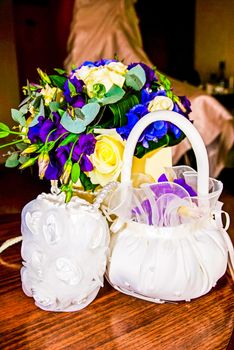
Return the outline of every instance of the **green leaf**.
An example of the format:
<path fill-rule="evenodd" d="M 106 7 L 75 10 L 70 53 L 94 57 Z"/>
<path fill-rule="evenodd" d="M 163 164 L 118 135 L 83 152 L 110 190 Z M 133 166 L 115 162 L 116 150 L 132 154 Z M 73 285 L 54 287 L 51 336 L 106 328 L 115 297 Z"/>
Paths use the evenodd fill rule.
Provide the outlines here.
<path fill-rule="evenodd" d="M 72 133 L 68 135 L 65 139 L 60 142 L 62 143 L 59 143 L 58 147 L 64 146 L 70 143 L 75 141 L 76 140 L 78 136 L 75 134 Z"/>
<path fill-rule="evenodd" d="M 182 132 L 180 137 L 176 139 L 174 136 L 170 135 L 169 136 L 169 141 L 168 146 L 173 146 L 178 144 L 179 143 L 186 137 L 184 133 Z"/>
<path fill-rule="evenodd" d="M 25 104 L 21 106 L 19 110 L 24 116 L 28 111 L 28 106 L 29 105 Z"/>
<path fill-rule="evenodd" d="M 53 112 L 57 112 L 60 106 L 60 104 L 58 102 L 54 101 L 49 103 L 49 107 L 52 113 Z"/>
<path fill-rule="evenodd" d="M 29 127 L 32 127 L 36 125 L 37 123 L 38 125 L 38 120 L 40 116 L 38 113 L 34 118 L 29 125 Z"/>
<path fill-rule="evenodd" d="M 54 68 L 54 70 L 58 73 L 62 75 L 66 73 L 67 72 L 63 69 L 58 68 Z"/>
<path fill-rule="evenodd" d="M 116 103 L 109 106 L 109 107 L 113 114 L 114 118 L 114 122 L 113 126 L 116 127 L 122 126 L 126 124 L 127 121 L 126 114 L 131 108 L 139 103 L 140 99 L 138 95 L 136 94 L 132 95 L 128 94 L 126 94 L 122 100 Z"/>
<path fill-rule="evenodd" d="M 19 106 L 20 107 L 21 107 L 25 104 L 30 100 L 31 96 L 27 96 L 26 98 L 22 100 Z"/>
<path fill-rule="evenodd" d="M 7 132 L 10 132 L 10 128 L 5 124 L 1 122 L 0 123 L 0 130 Z"/>
<path fill-rule="evenodd" d="M 26 124 L 26 120 L 22 112 L 16 109 L 11 109 L 11 113 L 12 119 L 18 123 L 22 126 L 25 126 Z"/>
<path fill-rule="evenodd" d="M 60 122 L 63 127 L 68 131 L 76 134 L 80 134 L 81 132 L 85 131 L 86 127 L 83 121 L 82 120 L 77 118 L 74 121 L 71 117 L 67 112 L 65 112 L 62 117 Z"/>
<path fill-rule="evenodd" d="M 20 156 L 19 161 L 20 164 L 24 164 L 25 162 L 29 160 L 30 157 L 28 156 Z"/>
<path fill-rule="evenodd" d="M 94 189 L 98 186 L 94 184 L 93 185 L 90 179 L 85 173 L 81 172 L 80 175 L 80 179 L 81 183 L 84 188 L 85 191 L 90 191 L 88 190 L 94 191 Z"/>
<path fill-rule="evenodd" d="M 11 168 L 16 167 L 19 163 L 18 157 L 18 153 L 15 152 L 13 153 L 8 157 L 6 161 L 5 166 Z"/>
<path fill-rule="evenodd" d="M 100 109 L 100 105 L 97 103 L 89 103 L 84 106 L 83 106 L 81 110 L 85 118 L 84 119 L 84 123 L 86 126 L 92 122 L 96 117 L 98 114 Z"/>
<path fill-rule="evenodd" d="M 76 183 L 78 180 L 80 176 L 80 167 L 78 163 L 74 163 L 72 167 L 71 175 L 71 179 L 73 183 Z"/>
<path fill-rule="evenodd" d="M 146 77 L 144 69 L 138 64 L 127 72 L 126 77 L 126 85 L 133 88 L 135 90 L 140 91 L 144 85 L 146 81 Z"/>
<path fill-rule="evenodd" d="M 94 83 L 93 88 L 92 90 L 94 95 L 98 98 L 103 98 L 105 96 L 106 92 L 106 90 L 105 85 L 104 85 L 100 83 L 96 84 L 95 85 Z"/>
<path fill-rule="evenodd" d="M 51 80 L 54 86 L 55 86 L 59 88 L 62 90 L 64 87 L 65 81 L 66 83 L 67 78 L 63 76 L 54 75 L 50 75 L 49 77 Z"/>
<path fill-rule="evenodd" d="M 40 106 L 41 102 L 42 98 L 43 100 L 42 95 L 37 95 L 33 101 L 32 102 L 33 107 L 37 110 Z"/>
<path fill-rule="evenodd" d="M 41 116 L 45 117 L 45 112 L 44 101 L 45 100 L 41 99 L 39 111 L 38 115 Z"/>
<path fill-rule="evenodd" d="M 161 73 L 157 72 L 157 74 L 159 78 L 165 89 L 166 91 L 167 89 L 167 91 L 171 89 L 171 83 L 169 79 L 164 75 Z"/>
<path fill-rule="evenodd" d="M 4 138 L 8 136 L 9 136 L 9 132 L 4 131 L 0 131 L 0 138 Z"/>
<path fill-rule="evenodd" d="M 37 71 L 39 75 L 42 80 L 42 82 L 46 84 L 50 84 L 51 82 L 51 81 L 48 75 L 46 75 L 48 74 L 44 72 L 39 68 L 37 68 Z"/>
<path fill-rule="evenodd" d="M 25 150 L 29 145 L 23 142 L 21 143 L 16 144 L 17 149 L 19 149 L 21 151 Z"/>
<path fill-rule="evenodd" d="M 100 99 L 97 99 L 97 101 L 103 105 L 112 104 L 117 102 L 122 99 L 125 94 L 125 92 L 123 89 L 116 85 L 113 85 L 110 89 L 105 95 L 106 96 Z"/>
<path fill-rule="evenodd" d="M 69 81 L 71 80 L 68 80 L 68 87 L 71 94 L 71 97 L 78 95 L 77 94 L 75 86 Z"/>

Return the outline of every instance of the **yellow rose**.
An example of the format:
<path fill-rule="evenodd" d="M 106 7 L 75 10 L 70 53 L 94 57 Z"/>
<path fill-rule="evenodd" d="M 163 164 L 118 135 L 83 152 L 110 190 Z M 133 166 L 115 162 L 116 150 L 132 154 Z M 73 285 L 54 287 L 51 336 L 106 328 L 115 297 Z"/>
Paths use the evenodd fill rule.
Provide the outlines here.
<path fill-rule="evenodd" d="M 122 159 L 124 148 L 124 143 L 120 136 L 114 135 L 98 135 L 96 138 L 97 141 L 95 147 L 94 153 L 89 157 L 94 167 L 93 171 L 89 172 L 88 174 L 93 184 L 99 184 L 104 187 L 108 182 L 117 180 L 120 174 L 122 166 Z"/>
<path fill-rule="evenodd" d="M 149 103 L 148 108 L 149 111 L 152 112 L 160 110 L 173 110 L 174 105 L 172 100 L 169 97 L 165 96 L 157 96 Z"/>

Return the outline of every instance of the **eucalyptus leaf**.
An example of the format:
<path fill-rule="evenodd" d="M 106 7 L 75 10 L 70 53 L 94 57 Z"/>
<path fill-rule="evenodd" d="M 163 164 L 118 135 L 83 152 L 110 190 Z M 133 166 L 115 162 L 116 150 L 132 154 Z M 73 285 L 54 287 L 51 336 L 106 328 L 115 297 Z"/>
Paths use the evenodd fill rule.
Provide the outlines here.
<path fill-rule="evenodd" d="M 10 132 L 10 128 L 5 124 L 1 122 L 0 123 L 0 130 L 8 132 Z"/>
<path fill-rule="evenodd" d="M 144 69 L 138 64 L 127 72 L 126 77 L 126 85 L 133 88 L 133 89 L 137 91 L 141 90 L 144 85 L 146 81 L 146 77 Z"/>
<path fill-rule="evenodd" d="M 74 163 L 72 167 L 71 175 L 71 179 L 73 183 L 76 183 L 78 180 L 80 176 L 80 167 L 78 163 Z"/>
<path fill-rule="evenodd" d="M 29 160 L 30 157 L 28 156 L 20 156 L 19 158 L 19 162 L 20 164 L 24 164 L 25 162 Z"/>
<path fill-rule="evenodd" d="M 45 112 L 44 101 L 45 100 L 41 99 L 39 111 L 39 115 L 45 117 Z"/>
<path fill-rule="evenodd" d="M 17 143 L 16 145 L 17 149 L 21 151 L 25 150 L 28 146 L 29 145 L 23 142 L 21 143 Z"/>
<path fill-rule="evenodd" d="M 77 119 L 73 120 L 70 115 L 66 112 L 62 115 L 61 122 L 60 122 L 63 127 L 67 130 L 73 133 L 78 134 L 82 133 L 86 129 L 86 125 L 84 123 L 81 119 Z"/>
<path fill-rule="evenodd" d="M 105 95 L 106 96 L 100 99 L 97 99 L 97 101 L 101 103 L 103 105 L 112 104 L 117 102 L 122 99 L 125 94 L 125 92 L 123 89 L 116 85 L 113 85 L 110 89 Z"/>
<path fill-rule="evenodd" d="M 26 120 L 22 112 L 16 109 L 11 109 L 11 113 L 12 119 L 18 123 L 22 126 L 25 126 L 26 124 Z"/>
<path fill-rule="evenodd" d="M 100 105 L 99 104 L 94 102 L 95 103 L 89 103 L 84 106 L 83 106 L 81 110 L 85 118 L 84 119 L 84 123 L 86 126 L 92 122 L 96 117 L 98 114 L 100 109 Z"/>
<path fill-rule="evenodd" d="M 25 104 L 30 100 L 31 96 L 27 96 L 26 98 L 22 100 L 19 106 L 20 107 L 21 107 Z"/>
<path fill-rule="evenodd" d="M 28 106 L 29 105 L 25 104 L 21 106 L 19 110 L 24 116 L 28 111 Z"/>
<path fill-rule="evenodd" d="M 18 153 L 15 152 L 11 154 L 7 159 L 5 163 L 5 166 L 9 168 L 11 168 L 16 167 L 19 163 L 18 157 Z"/>
<path fill-rule="evenodd" d="M 49 107 L 52 113 L 53 112 L 57 112 L 60 106 L 60 104 L 58 102 L 54 101 L 53 101 L 49 103 Z"/>
<path fill-rule="evenodd" d="M 37 114 L 34 118 L 29 125 L 29 127 L 32 127 L 38 124 L 38 120 L 40 116 L 40 114 Z"/>

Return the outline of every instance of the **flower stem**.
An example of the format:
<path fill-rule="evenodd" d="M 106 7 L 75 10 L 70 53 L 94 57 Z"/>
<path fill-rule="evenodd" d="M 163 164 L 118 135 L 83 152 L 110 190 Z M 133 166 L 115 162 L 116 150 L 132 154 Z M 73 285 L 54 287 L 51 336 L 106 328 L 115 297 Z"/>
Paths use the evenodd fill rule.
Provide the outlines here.
<path fill-rule="evenodd" d="M 0 149 L 6 147 L 19 143 L 22 143 L 22 140 L 16 140 L 18 141 L 14 141 L 3 145 L 0 145 Z"/>
<path fill-rule="evenodd" d="M 77 142 L 79 137 L 77 136 L 76 140 L 74 141 L 72 147 L 70 151 L 69 157 L 69 161 L 71 159 L 73 152 L 75 146 Z"/>
<path fill-rule="evenodd" d="M 21 135 L 26 136 L 27 134 L 28 133 L 21 132 L 17 132 L 10 130 L 9 133 L 12 134 Z"/>

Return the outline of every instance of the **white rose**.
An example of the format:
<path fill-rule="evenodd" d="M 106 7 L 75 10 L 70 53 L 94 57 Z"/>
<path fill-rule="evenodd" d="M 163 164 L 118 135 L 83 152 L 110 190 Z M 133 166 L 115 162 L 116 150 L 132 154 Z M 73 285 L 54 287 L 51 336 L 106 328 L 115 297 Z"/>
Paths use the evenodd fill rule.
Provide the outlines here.
<path fill-rule="evenodd" d="M 102 66 L 97 67 L 93 67 L 83 66 L 75 72 L 75 76 L 79 79 L 83 80 L 85 84 L 87 89 L 87 93 L 91 98 L 96 96 L 98 94 L 93 87 L 96 85 L 101 84 L 105 86 L 105 92 L 109 91 L 114 84 L 122 88 L 125 81 L 125 75 L 127 71 L 127 67 L 120 62 L 111 62 L 110 64 Z"/>
<path fill-rule="evenodd" d="M 174 105 L 172 100 L 169 97 L 165 96 L 157 96 L 151 101 L 150 102 L 148 106 L 148 110 L 151 112 L 161 110 L 173 110 Z"/>

